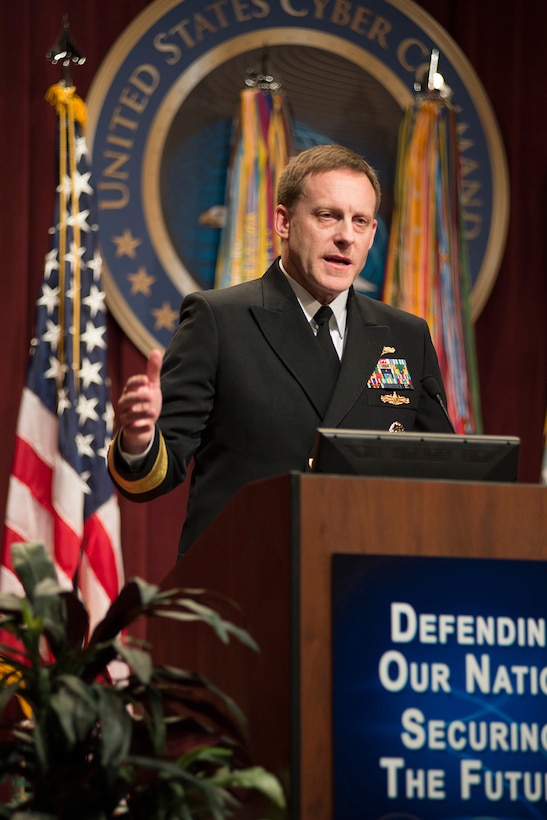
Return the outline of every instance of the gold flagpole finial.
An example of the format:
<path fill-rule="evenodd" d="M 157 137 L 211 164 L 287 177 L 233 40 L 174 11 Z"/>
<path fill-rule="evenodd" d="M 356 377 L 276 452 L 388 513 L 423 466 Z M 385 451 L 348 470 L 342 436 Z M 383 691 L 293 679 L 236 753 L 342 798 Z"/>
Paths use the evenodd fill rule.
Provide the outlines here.
<path fill-rule="evenodd" d="M 64 84 L 67 88 L 72 86 L 72 82 L 70 68 L 72 64 L 81 65 L 85 64 L 86 58 L 76 44 L 71 33 L 66 13 L 63 17 L 63 23 L 58 38 L 50 48 L 46 54 L 46 58 L 54 65 L 62 63 L 64 71 Z"/>

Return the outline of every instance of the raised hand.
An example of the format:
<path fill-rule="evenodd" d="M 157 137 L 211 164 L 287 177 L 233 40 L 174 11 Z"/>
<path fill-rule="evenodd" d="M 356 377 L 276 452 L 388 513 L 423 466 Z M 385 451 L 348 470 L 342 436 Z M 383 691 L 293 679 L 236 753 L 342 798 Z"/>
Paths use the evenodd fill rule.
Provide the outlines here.
<path fill-rule="evenodd" d="M 122 428 L 121 446 L 125 452 L 135 455 L 144 453 L 154 434 L 154 428 L 160 414 L 162 405 L 162 397 L 160 385 L 160 376 L 162 361 L 162 353 L 158 350 L 152 350 L 148 359 L 146 373 L 132 376 L 128 379 L 124 387 L 117 406 L 117 419 Z"/>

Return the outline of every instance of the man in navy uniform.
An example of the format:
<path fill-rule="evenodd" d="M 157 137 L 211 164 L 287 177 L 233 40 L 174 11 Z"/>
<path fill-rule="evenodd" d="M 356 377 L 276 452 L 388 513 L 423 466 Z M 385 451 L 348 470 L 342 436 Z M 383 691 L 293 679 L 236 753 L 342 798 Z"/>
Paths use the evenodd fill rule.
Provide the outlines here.
<path fill-rule="evenodd" d="M 352 285 L 363 269 L 376 232 L 381 193 L 376 173 L 363 158 L 342 146 L 319 146 L 303 151 L 290 161 L 280 177 L 274 227 L 281 240 L 281 255 L 261 278 L 225 289 L 189 294 L 183 301 L 179 325 L 163 357 L 157 349 L 150 354 L 146 373 L 130 377 L 116 407 L 119 429 L 108 456 L 112 480 L 124 495 L 136 501 L 147 501 L 169 491 L 185 480 L 189 463 L 194 458 L 187 511 L 180 542 L 180 554 L 189 548 L 239 489 L 251 481 L 307 468 L 316 430 L 320 426 L 360 429 L 450 432 L 450 424 L 440 403 L 423 386 L 433 380 L 445 401 L 438 361 L 425 320 L 355 292 Z"/>

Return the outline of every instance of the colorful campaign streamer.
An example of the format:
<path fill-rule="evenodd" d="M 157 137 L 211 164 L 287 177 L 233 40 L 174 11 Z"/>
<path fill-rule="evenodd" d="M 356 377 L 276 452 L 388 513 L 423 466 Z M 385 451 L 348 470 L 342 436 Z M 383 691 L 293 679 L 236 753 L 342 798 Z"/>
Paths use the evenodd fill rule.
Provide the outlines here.
<path fill-rule="evenodd" d="M 458 433 L 480 432 L 482 428 L 477 372 L 475 344 L 469 304 L 470 280 L 461 205 L 460 158 L 458 145 L 456 113 L 453 106 L 438 94 L 421 94 L 406 112 L 400 130 L 395 189 L 395 198 L 384 285 L 383 300 L 423 317 L 428 322 L 439 359 L 447 394 L 449 412 Z"/>
<path fill-rule="evenodd" d="M 226 223 L 222 233 L 216 267 L 215 287 L 225 287 L 255 278 L 263 273 L 279 253 L 279 239 L 274 231 L 275 194 L 279 175 L 288 160 L 291 142 L 291 130 L 285 101 L 281 93 L 257 87 L 244 89 L 241 93 L 239 116 L 235 124 L 232 157 L 228 174 L 226 198 Z"/>

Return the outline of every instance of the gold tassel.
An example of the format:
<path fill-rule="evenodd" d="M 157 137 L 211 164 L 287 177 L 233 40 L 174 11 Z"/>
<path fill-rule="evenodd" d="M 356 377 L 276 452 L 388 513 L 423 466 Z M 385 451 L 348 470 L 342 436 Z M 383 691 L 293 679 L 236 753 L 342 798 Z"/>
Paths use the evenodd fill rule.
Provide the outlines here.
<path fill-rule="evenodd" d="M 70 106 L 72 107 L 74 120 L 80 124 L 82 128 L 85 128 L 87 120 L 87 110 L 85 102 L 76 93 L 74 86 L 66 87 L 62 83 L 58 83 L 51 86 L 46 93 L 45 98 L 56 110 L 57 114 L 60 116 L 63 110 Z"/>

